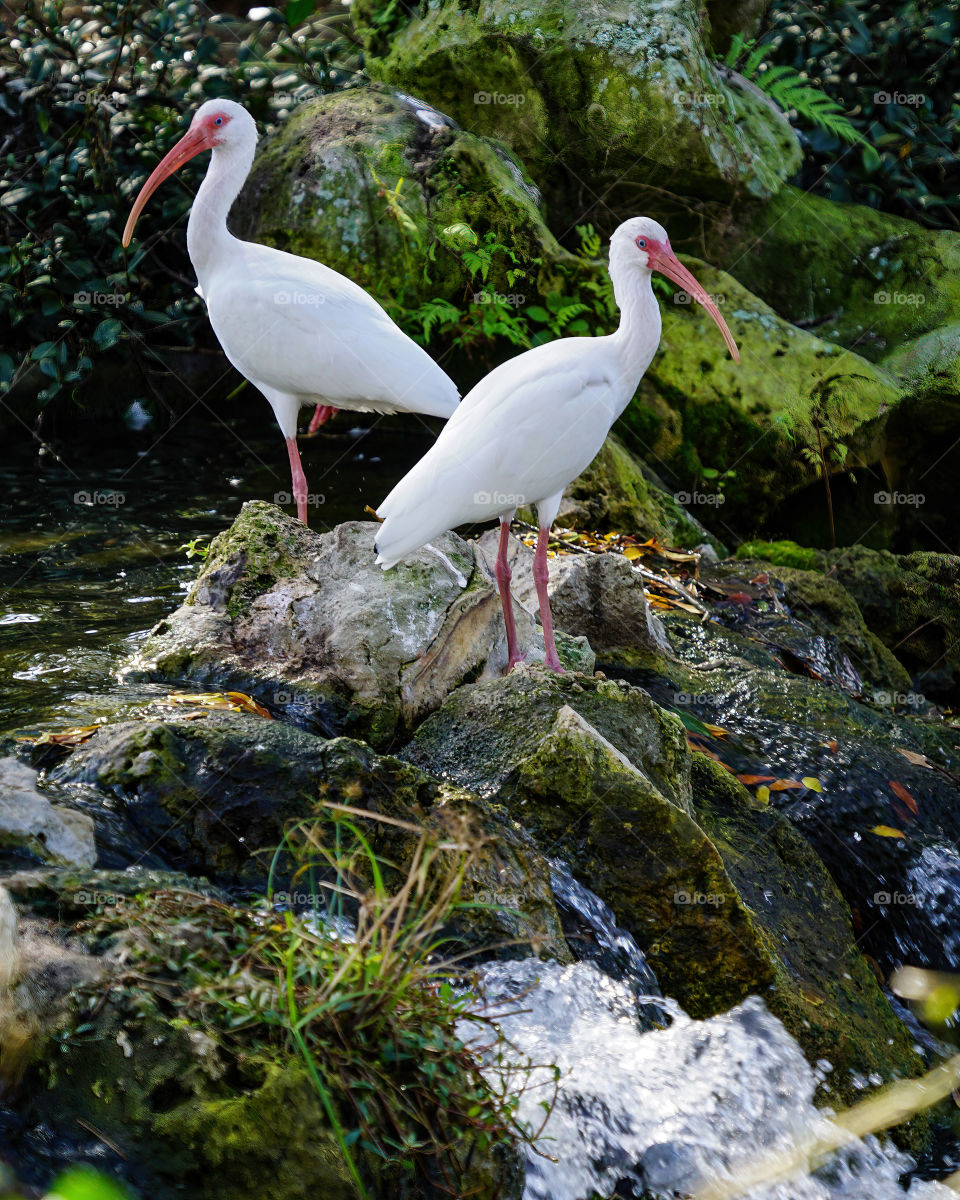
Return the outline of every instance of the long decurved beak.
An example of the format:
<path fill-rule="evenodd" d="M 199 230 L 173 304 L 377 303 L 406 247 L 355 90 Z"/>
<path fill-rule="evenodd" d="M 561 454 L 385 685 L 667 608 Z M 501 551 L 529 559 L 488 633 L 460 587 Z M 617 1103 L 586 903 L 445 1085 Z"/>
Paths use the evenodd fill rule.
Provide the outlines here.
<path fill-rule="evenodd" d="M 705 308 L 718 327 L 725 341 L 734 362 L 739 363 L 740 357 L 738 348 L 727 326 L 716 305 L 689 270 L 680 263 L 668 245 L 657 256 L 651 267 L 659 271 L 679 286 Z"/>
<path fill-rule="evenodd" d="M 126 248 L 130 243 L 135 225 L 149 198 L 159 185 L 192 158 L 203 151 L 211 148 L 205 134 L 200 130 L 189 129 L 185 135 L 178 141 L 161 161 L 144 184 L 135 202 L 123 232 L 122 245 Z"/>

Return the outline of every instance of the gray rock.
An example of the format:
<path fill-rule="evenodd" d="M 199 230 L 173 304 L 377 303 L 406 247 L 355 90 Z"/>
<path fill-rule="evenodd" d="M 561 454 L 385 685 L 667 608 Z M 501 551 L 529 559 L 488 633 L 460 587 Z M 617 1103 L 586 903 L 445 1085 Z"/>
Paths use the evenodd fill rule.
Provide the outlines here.
<path fill-rule="evenodd" d="M 640 648 L 657 653 L 670 653 L 670 646 L 660 622 L 650 611 L 645 598 L 642 578 L 627 559 L 617 554 L 571 554 L 548 558 L 548 593 L 555 626 L 568 634 L 585 637 L 597 655 Z M 533 574 L 534 551 L 515 538 L 511 538 L 509 560 L 513 576 L 511 587 L 514 596 L 532 613 L 538 613 L 538 600 Z M 498 548 L 498 531 L 490 530 L 477 542 L 492 571 Z"/>
<path fill-rule="evenodd" d="M 0 759 L 0 847 L 28 854 L 45 862 L 81 866 L 93 866 L 97 856 L 93 820 L 86 814 L 58 805 L 53 805 L 36 786 L 37 772 L 14 758 Z"/>
<path fill-rule="evenodd" d="M 256 501 L 245 505 L 233 526 L 214 541 L 199 579 L 182 607 L 156 626 L 125 673 L 172 681 L 193 680 L 210 686 L 237 688 L 328 737 L 348 732 L 383 747 L 403 728 L 412 728 L 462 682 L 501 675 L 507 662 L 505 633 L 496 582 L 472 546 L 451 532 L 385 573 L 375 564 L 375 523 L 348 522 L 320 535 L 273 506 Z M 515 605 L 519 644 L 530 661 L 544 661 L 543 640 L 530 613 Z M 593 672 L 594 658 L 585 642 L 569 639 L 560 641 L 560 655 L 570 669 Z"/>

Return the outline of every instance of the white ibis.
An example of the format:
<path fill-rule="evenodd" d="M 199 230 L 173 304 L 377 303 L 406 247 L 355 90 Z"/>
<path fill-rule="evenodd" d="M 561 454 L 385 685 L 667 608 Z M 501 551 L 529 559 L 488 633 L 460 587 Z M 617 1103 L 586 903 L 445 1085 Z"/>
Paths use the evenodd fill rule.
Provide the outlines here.
<path fill-rule="evenodd" d="M 188 250 L 213 329 L 228 359 L 269 401 L 286 441 L 299 519 L 306 523 L 308 492 L 296 440 L 298 411 L 304 406 L 324 408 L 315 418 L 340 408 L 388 413 L 405 411 L 449 418 L 459 401 L 457 387 L 429 355 L 401 331 L 378 303 L 357 284 L 318 262 L 235 238 L 227 228 L 226 217 L 249 172 L 257 140 L 255 121 L 240 104 L 227 100 L 209 100 L 197 110 L 184 137 L 169 151 L 146 181 L 135 202 L 123 234 L 123 246 L 129 245 L 139 215 L 157 186 L 198 153 L 212 151 L 210 164 L 191 209 L 187 230 Z"/>
<path fill-rule="evenodd" d="M 714 302 L 675 256 L 664 228 L 647 217 L 634 217 L 621 224 L 611 237 L 609 271 L 621 317 L 617 331 L 607 336 L 566 338 L 533 348 L 497 367 L 468 393 L 431 448 L 379 505 L 378 561 L 385 570 L 447 529 L 499 517 L 501 524 L 496 576 L 504 613 L 510 669 L 519 659 L 510 590 L 511 573 L 507 558 L 510 522 L 518 506 L 536 506 L 540 528 L 533 565 L 548 666 L 560 671 L 547 594 L 547 548 L 550 528 L 558 511 L 564 488 L 585 469 L 601 448 L 611 426 L 628 405 L 660 342 L 661 316 L 650 278 L 654 269 L 682 287 L 706 309 L 717 324 L 735 361 L 739 362 L 739 351 Z"/>

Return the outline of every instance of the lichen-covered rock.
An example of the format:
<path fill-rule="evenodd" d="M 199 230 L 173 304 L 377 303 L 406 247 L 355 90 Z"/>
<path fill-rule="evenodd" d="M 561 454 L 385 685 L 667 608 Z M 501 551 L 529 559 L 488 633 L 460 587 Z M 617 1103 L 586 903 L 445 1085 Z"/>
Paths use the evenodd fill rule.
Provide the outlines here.
<path fill-rule="evenodd" d="M 885 1076 L 917 1070 L 910 1039 L 890 1010 L 854 943 L 849 913 L 821 863 L 785 819 L 754 801 L 742 786 L 715 763 L 688 750 L 679 724 L 636 688 L 610 682 L 556 679 L 537 669 L 522 668 L 505 679 L 461 688 L 421 726 L 404 755 L 485 793 L 567 860 L 576 875 L 605 898 L 647 955 L 665 991 L 697 1016 L 722 1011 L 753 990 L 763 993 L 813 1059 L 831 1051 L 838 1093 L 847 1098 L 854 1092 L 849 1073 L 869 1063 Z"/>
<path fill-rule="evenodd" d="M 557 522 L 581 529 L 638 533 L 657 538 L 667 545 L 691 547 L 706 542 L 725 554 L 723 543 L 658 482 L 650 468 L 628 450 L 616 434 L 610 433 L 599 453 L 587 469 L 567 487 L 561 505 Z"/>
<path fill-rule="evenodd" d="M 786 120 L 748 92 L 737 90 L 715 69 L 703 41 L 700 11 L 690 0 L 668 0 L 654 10 L 636 0 L 619 4 L 531 1 L 522 6 L 491 0 L 467 7 L 450 0 L 432 4 L 398 28 L 404 18 L 381 0 L 358 0 L 353 7 L 355 24 L 365 38 L 367 69 L 378 78 L 422 95 L 475 132 L 505 140 L 532 170 L 558 220 L 582 219 L 594 196 L 602 196 L 604 212 L 635 214 L 644 185 L 711 201 L 742 193 L 762 197 L 773 195 L 800 163 L 798 143 Z M 388 39 L 384 19 L 394 23 Z"/>
<path fill-rule="evenodd" d="M 570 554 L 548 558 L 549 575 L 547 587 L 554 624 L 567 633 L 585 637 L 594 651 L 603 659 L 628 657 L 638 646 L 649 652 L 669 652 L 669 644 L 657 620 L 647 606 L 642 578 L 625 557 L 614 554 Z M 538 612 L 538 600 L 533 573 L 534 554 L 532 550 L 515 538 L 511 538 L 508 559 L 512 573 L 511 591 L 532 612 Z M 490 530 L 478 542 L 480 550 L 492 564 L 497 556 L 499 534 Z"/>
<path fill-rule="evenodd" d="M 80 866 L 93 866 L 97 856 L 93 820 L 86 814 L 61 805 L 56 805 L 36 787 L 37 772 L 15 758 L 2 758 L 0 762 L 0 857 L 14 860 L 31 859 L 49 863 Z"/>
<path fill-rule="evenodd" d="M 300 105 L 278 132 L 263 142 L 232 218 L 245 237 L 321 261 L 369 288 L 381 302 L 402 297 L 408 306 L 439 297 L 460 301 L 471 274 L 460 261 L 464 225 L 480 236 L 490 233 L 535 275 L 541 270 L 546 285 L 554 262 L 573 258 L 561 249 L 540 215 L 538 192 L 507 148 L 461 130 L 441 113 L 410 96 L 367 85 L 323 96 Z M 514 292 L 497 261 L 487 281 L 490 291 Z"/>
<path fill-rule="evenodd" d="M 449 533 L 385 573 L 375 564 L 375 522 L 348 522 L 320 535 L 267 503 L 248 502 L 231 528 L 214 540 L 201 574 L 183 606 L 153 629 L 127 671 L 169 681 L 189 680 L 252 693 L 264 704 L 325 735 L 358 734 L 380 748 L 438 706 L 448 691 L 465 680 L 502 672 L 507 662 L 505 631 L 496 584 L 469 544 Z M 531 659 L 543 659 L 543 641 L 530 614 L 515 604 L 518 642 Z M 590 647 L 569 640 L 558 643 L 561 660 L 574 669 L 592 671 Z"/>

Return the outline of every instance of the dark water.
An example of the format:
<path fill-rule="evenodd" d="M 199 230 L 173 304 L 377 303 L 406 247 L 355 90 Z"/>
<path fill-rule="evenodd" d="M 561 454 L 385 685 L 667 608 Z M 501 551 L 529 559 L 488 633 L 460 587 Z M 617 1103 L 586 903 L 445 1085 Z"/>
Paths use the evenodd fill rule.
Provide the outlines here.
<path fill-rule="evenodd" d="M 195 539 L 202 546 L 231 523 L 247 499 L 269 500 L 291 490 L 286 449 L 265 401 L 233 406 L 226 421 L 203 406 L 177 421 L 155 420 L 137 432 L 118 422 L 63 424 L 38 437 L 17 420 L 3 430 L 0 494 L 0 733 L 89 724 L 140 698 L 114 680 L 117 664 L 160 617 L 178 605 L 201 567 L 182 547 Z M 342 412 L 319 436 L 301 440 L 301 454 L 311 493 L 317 496 L 309 523 L 322 531 L 345 519 L 366 519 L 364 504 L 375 506 L 434 439 L 433 428 L 411 419 L 357 417 Z"/>

